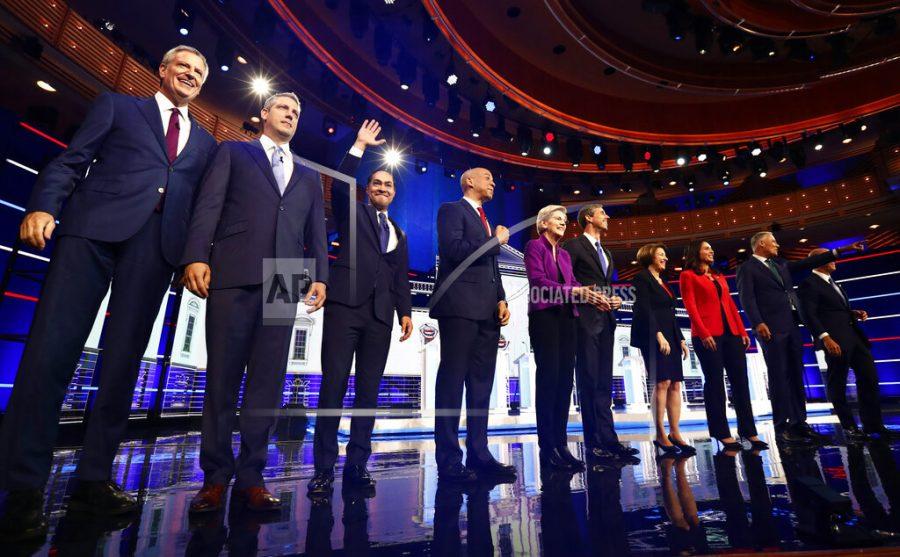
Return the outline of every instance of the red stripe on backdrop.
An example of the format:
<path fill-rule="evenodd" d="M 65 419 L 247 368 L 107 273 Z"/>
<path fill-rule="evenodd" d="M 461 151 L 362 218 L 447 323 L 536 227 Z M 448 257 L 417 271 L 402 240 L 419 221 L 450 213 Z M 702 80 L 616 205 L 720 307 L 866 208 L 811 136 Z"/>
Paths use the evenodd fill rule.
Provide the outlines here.
<path fill-rule="evenodd" d="M 67 144 L 53 137 L 48 134 L 37 129 L 24 122 L 19 122 L 19 125 L 25 129 L 63 148 L 67 148 Z"/>

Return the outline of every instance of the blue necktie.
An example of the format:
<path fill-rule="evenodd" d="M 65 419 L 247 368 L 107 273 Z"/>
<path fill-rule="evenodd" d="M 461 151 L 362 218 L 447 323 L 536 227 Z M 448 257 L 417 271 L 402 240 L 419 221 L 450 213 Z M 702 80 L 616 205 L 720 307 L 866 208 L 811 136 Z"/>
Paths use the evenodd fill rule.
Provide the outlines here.
<path fill-rule="evenodd" d="M 390 235 L 386 215 L 380 211 L 378 214 L 378 218 L 380 226 L 379 232 L 379 236 L 381 252 L 386 254 Z"/>
<path fill-rule="evenodd" d="M 274 176 L 280 192 L 283 195 L 286 188 L 286 184 L 284 172 L 284 152 L 280 146 L 276 146 L 272 158 L 272 168 Z"/>
<path fill-rule="evenodd" d="M 599 241 L 596 241 L 595 244 L 597 251 L 601 263 L 601 267 L 605 277 L 608 273 L 608 261 L 606 257 L 605 253 L 601 246 Z"/>

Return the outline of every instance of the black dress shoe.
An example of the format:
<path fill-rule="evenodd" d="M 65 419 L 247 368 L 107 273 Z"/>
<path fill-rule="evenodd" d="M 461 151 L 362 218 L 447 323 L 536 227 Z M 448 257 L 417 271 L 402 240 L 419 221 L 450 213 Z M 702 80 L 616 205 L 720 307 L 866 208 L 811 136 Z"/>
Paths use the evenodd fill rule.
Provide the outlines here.
<path fill-rule="evenodd" d="M 114 482 L 108 481 L 81 481 L 70 496 L 68 506 L 74 510 L 85 511 L 103 515 L 116 515 L 125 514 L 137 510 L 139 506 L 137 499 L 126 492 Z"/>
<path fill-rule="evenodd" d="M 365 465 L 345 465 L 343 473 L 343 479 L 345 484 L 351 484 L 355 487 L 359 487 L 374 488 L 376 483 L 367 469 Z"/>
<path fill-rule="evenodd" d="M 616 454 L 604 447 L 598 447 L 588 448 L 587 453 L 588 458 L 594 460 L 612 460 L 616 458 Z"/>
<path fill-rule="evenodd" d="M 833 440 L 830 436 L 820 433 L 814 429 L 807 423 L 803 422 L 793 427 L 794 431 L 811 439 L 814 443 L 825 444 L 832 442 Z"/>
<path fill-rule="evenodd" d="M 483 461 L 473 459 L 466 462 L 466 468 L 473 470 L 479 475 L 490 476 L 510 476 L 515 477 L 517 473 L 515 466 L 503 464 L 494 459 Z"/>
<path fill-rule="evenodd" d="M 316 471 L 313 477 L 308 484 L 308 491 L 307 496 L 311 498 L 325 498 L 330 497 L 333 491 L 334 474 L 332 470 L 325 471 Z"/>
<path fill-rule="evenodd" d="M 457 463 L 439 471 L 439 481 L 443 482 L 460 483 L 471 483 L 476 482 L 478 478 L 475 472 L 465 467 L 461 463 Z"/>
<path fill-rule="evenodd" d="M 48 528 L 48 522 L 43 510 L 43 491 L 38 489 L 9 490 L 6 499 L 5 507 L 0 519 L 0 541 L 9 543 L 42 538 L 46 535 Z"/>
<path fill-rule="evenodd" d="M 844 428 L 844 435 L 848 443 L 857 444 L 861 444 L 867 442 L 871 440 L 870 436 L 865 432 L 855 427 L 853 428 Z"/>
<path fill-rule="evenodd" d="M 574 466 L 577 470 L 581 470 L 585 469 L 585 463 L 572 454 L 566 446 L 563 446 L 558 449 L 559 454 L 568 462 Z"/>
<path fill-rule="evenodd" d="M 626 457 L 633 457 L 639 454 L 639 450 L 634 448 L 625 446 L 621 443 L 614 443 L 616 444 L 607 445 L 605 448 L 610 452 L 617 458 Z"/>
<path fill-rule="evenodd" d="M 577 469 L 576 465 L 567 459 L 560 453 L 559 449 L 540 450 L 540 461 L 543 467 L 558 471 L 573 471 Z"/>
<path fill-rule="evenodd" d="M 808 436 L 798 432 L 793 429 L 787 428 L 777 433 L 776 437 L 779 442 L 791 445 L 806 446 L 813 445 L 814 441 Z"/>

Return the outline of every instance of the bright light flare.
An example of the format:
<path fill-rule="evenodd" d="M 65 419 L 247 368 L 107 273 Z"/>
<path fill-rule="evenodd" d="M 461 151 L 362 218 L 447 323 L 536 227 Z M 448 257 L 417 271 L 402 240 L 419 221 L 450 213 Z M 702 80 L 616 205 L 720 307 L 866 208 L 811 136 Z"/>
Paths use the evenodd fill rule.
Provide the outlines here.
<path fill-rule="evenodd" d="M 254 77 L 251 81 L 251 88 L 254 93 L 261 97 L 270 94 L 271 90 L 271 84 L 269 79 L 261 76 L 257 76 L 259 77 Z"/>
<path fill-rule="evenodd" d="M 402 151 L 392 146 L 389 147 L 383 152 L 382 157 L 384 164 L 388 167 L 393 168 L 403 163 Z"/>

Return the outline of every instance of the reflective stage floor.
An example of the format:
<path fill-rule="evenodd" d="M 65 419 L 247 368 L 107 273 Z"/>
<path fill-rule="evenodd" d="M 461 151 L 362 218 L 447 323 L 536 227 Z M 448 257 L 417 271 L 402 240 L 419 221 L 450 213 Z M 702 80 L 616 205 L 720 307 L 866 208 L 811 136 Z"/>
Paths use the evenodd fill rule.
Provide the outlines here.
<path fill-rule="evenodd" d="M 900 443 L 849 447 L 842 445 L 840 432 L 831 424 L 818 424 L 820 431 L 835 434 L 835 444 L 814 450 L 778 450 L 770 424 L 760 423 L 763 438 L 772 445 L 772 450 L 735 456 L 719 454 L 705 431 L 684 432 L 699 452 L 693 458 L 656 461 L 648 434 L 622 436 L 625 442 L 640 449 L 641 464 L 622 468 L 602 464 L 576 476 L 541 474 L 535 435 L 491 437 L 491 449 L 501 461 L 514 463 L 520 472 L 516 483 L 460 489 L 438 485 L 431 440 L 376 441 L 370 469 L 377 480 L 377 495 L 368 499 L 361 493 L 343 492 L 339 468 L 332 501 L 314 505 L 306 498 L 306 484 L 312 474 L 311 441 L 286 441 L 270 444 L 267 485 L 284 502 L 280 514 L 262 516 L 236 511 L 192 521 L 187 515 L 188 503 L 203 479 L 198 466 L 199 435 L 189 433 L 130 442 L 121 449 L 115 465 L 116 480 L 144 498 L 140 516 L 101 522 L 65 511 L 67 489 L 79 455 L 77 450 L 57 451 L 47 497 L 52 527 L 45 544 L 4 549 L 1 554 L 100 555 L 499 555 L 651 555 L 790 551 L 868 546 L 900 546 L 900 495 Z M 572 452 L 581 454 L 580 435 L 570 436 Z"/>

